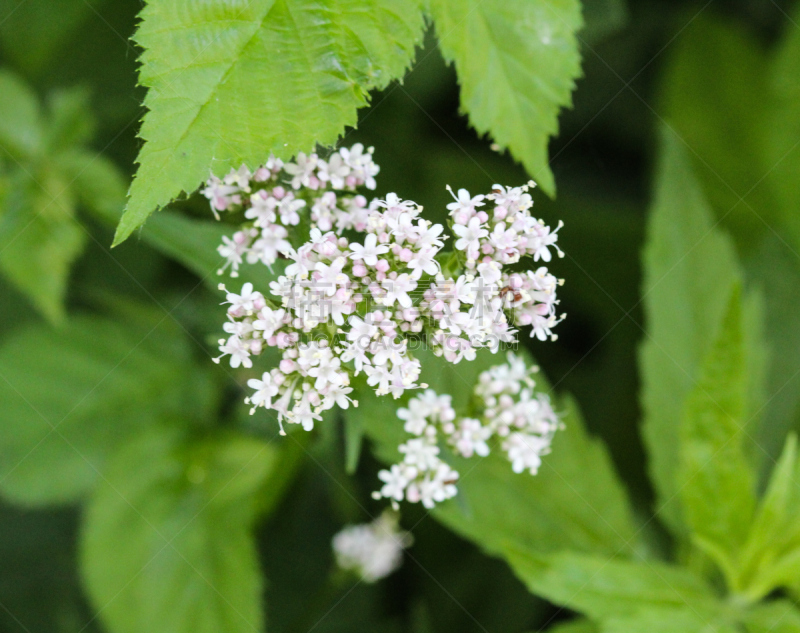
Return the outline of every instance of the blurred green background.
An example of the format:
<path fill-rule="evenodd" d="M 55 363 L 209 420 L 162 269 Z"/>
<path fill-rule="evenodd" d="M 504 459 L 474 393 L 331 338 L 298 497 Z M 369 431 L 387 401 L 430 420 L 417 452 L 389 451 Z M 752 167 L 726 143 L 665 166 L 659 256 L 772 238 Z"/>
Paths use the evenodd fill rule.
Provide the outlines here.
<path fill-rule="evenodd" d="M 660 125 L 667 122 L 685 136 L 701 181 L 722 225 L 733 234 L 750 279 L 765 293 L 768 339 L 777 351 L 769 365 L 770 384 L 783 386 L 768 404 L 760 442 L 775 458 L 789 429 L 800 429 L 800 333 L 795 312 L 800 303 L 800 240 L 770 221 L 782 189 L 761 182 L 765 171 L 753 138 L 763 119 L 759 111 L 768 62 L 787 31 L 800 28 L 794 3 L 776 0 L 658 1 L 587 0 L 582 45 L 584 77 L 578 82 L 573 109 L 562 113 L 560 135 L 551 142 L 551 162 L 560 193 L 554 202 L 537 193 L 535 211 L 550 222 L 565 221 L 559 243 L 568 255 L 550 268 L 567 282 L 560 293 L 567 320 L 558 327 L 558 342 L 530 347 L 554 387 L 574 394 L 590 430 L 605 439 L 617 467 L 644 515 L 652 500 L 639 433 L 637 346 L 643 335 L 639 262 Z M 246 425 L 255 434 L 266 434 L 265 425 L 245 419 L 237 405 L 243 388 L 235 376 L 208 363 L 221 321 L 219 298 L 163 243 L 170 238 L 137 236 L 111 251 L 115 203 L 73 178 L 66 156 L 78 146 L 88 156 L 100 153 L 129 181 L 140 142 L 136 136 L 144 91 L 136 85 L 137 50 L 130 40 L 142 2 L 130 0 L 0 0 L 0 67 L 28 86 L 42 105 L 46 140 L 32 154 L 3 146 L 0 221 L 0 275 L 0 344 L 24 325 L 63 318 L 60 308 L 42 296 L 48 283 L 58 290 L 59 280 L 30 279 L 36 268 L 19 259 L 36 253 L 11 239 L 25 209 L 59 200 L 68 213 L 67 228 L 48 245 L 51 264 L 64 268 L 66 313 L 122 314 L 130 300 L 147 307 L 152 323 L 186 339 L 186 361 L 195 364 L 180 380 L 213 384 L 220 394 L 205 425 Z M 266 577 L 266 611 L 270 631 L 528 631 L 568 616 L 529 594 L 503 563 L 486 556 L 413 507 L 403 519 L 415 528 L 414 561 L 378 586 L 332 587 L 326 578 L 332 566 L 330 538 L 345 522 L 365 519 L 349 492 L 367 505 L 378 465 L 365 451 L 355 479 L 344 473 L 340 437 L 332 431 L 312 444 L 278 509 L 258 528 L 260 556 Z M 442 217 L 449 197 L 444 185 L 486 193 L 494 183 L 521 184 L 528 178 L 509 156 L 492 151 L 490 140 L 478 138 L 459 111 L 457 78 L 438 52 L 431 32 L 404 82 L 375 95 L 343 142 L 372 144 L 381 170 L 378 194 L 392 191 L 425 205 L 429 218 Z M 82 590 L 76 561 L 80 511 L 71 505 L 51 510 L 35 510 L 4 502 L 0 506 L 0 631 L 18 633 L 98 631 L 103 629 Z M 194 216 L 208 217 L 206 202 L 196 196 L 174 207 Z M 773 175 L 797 186 L 799 173 L 788 160 Z M 47 354 L 47 348 L 21 348 L 16 353 Z M 7 119 L 0 126 L 20 129 L 26 123 Z M 0 433 L 12 433 L 13 423 L 5 419 Z M 113 423 L 113 413 L 96 424 Z"/>

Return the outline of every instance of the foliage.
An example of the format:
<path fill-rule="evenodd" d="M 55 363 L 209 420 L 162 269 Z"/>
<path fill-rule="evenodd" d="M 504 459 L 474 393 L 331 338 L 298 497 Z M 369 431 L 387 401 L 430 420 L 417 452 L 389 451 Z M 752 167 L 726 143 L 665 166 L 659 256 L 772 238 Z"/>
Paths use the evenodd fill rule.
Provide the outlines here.
<path fill-rule="evenodd" d="M 800 631 L 800 327 L 800 184 L 800 4 L 732 2 L 722 15 L 703 3 L 605 0 L 330 0 L 134 1 L 0 0 L 0 496 L 0 633 L 221 631 L 553 631 L 557 633 L 785 633 Z M 558 343 L 518 350 L 543 369 L 536 377 L 564 422 L 536 476 L 513 473 L 499 455 L 468 461 L 443 449 L 443 457 L 461 473 L 458 495 L 429 512 L 403 504 L 400 521 L 415 539 L 398 574 L 370 586 L 335 570 L 329 543 L 339 528 L 376 517 L 385 507 L 371 497 L 380 465 L 395 463 L 403 426 L 396 413 L 409 399 L 378 398 L 365 384 L 354 384 L 359 405 L 328 417 L 312 432 L 279 437 L 276 420 L 262 411 L 252 417 L 240 404 L 251 371 L 221 369 L 210 362 L 221 312 L 218 243 L 234 229 L 212 219 L 196 189 L 209 174 L 345 142 L 373 146 L 388 190 L 420 201 L 435 217 L 451 199 L 441 184 L 486 191 L 493 183 L 537 181 L 544 193 L 534 208 L 553 225 L 564 219 L 559 241 L 568 255 L 550 267 L 564 279 Z M 424 382 L 466 408 L 478 373 L 496 361 L 487 351 L 455 366 L 420 350 Z M 265 287 L 283 268 L 279 261 L 273 271 L 250 265 L 238 281 Z"/>

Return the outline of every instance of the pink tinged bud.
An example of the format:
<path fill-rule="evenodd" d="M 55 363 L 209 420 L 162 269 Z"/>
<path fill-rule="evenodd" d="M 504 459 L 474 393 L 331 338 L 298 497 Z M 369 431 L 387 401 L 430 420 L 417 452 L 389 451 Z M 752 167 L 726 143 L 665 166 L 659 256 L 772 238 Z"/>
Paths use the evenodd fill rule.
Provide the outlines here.
<path fill-rule="evenodd" d="M 244 316 L 245 312 L 243 308 L 239 307 L 235 308 L 229 308 L 227 312 L 230 316 L 234 318 L 238 318 Z"/>
<path fill-rule="evenodd" d="M 550 312 L 550 308 L 547 304 L 543 303 L 536 305 L 534 309 L 537 314 L 542 316 L 547 314 Z"/>
<path fill-rule="evenodd" d="M 320 245 L 319 251 L 322 256 L 330 258 L 336 253 L 337 249 L 335 244 L 330 242 L 331 241 L 327 241 Z"/>
<path fill-rule="evenodd" d="M 354 203 L 359 207 L 365 207 L 367 204 L 367 199 L 362 195 L 357 195 L 353 200 Z"/>
<path fill-rule="evenodd" d="M 404 262 L 408 262 L 412 259 L 413 255 L 412 251 L 411 250 L 407 248 L 403 248 L 400 253 L 399 255 L 399 259 Z"/>
<path fill-rule="evenodd" d="M 263 182 L 269 179 L 271 175 L 270 171 L 263 167 L 260 167 L 255 173 L 253 177 L 255 181 L 259 182 Z"/>
<path fill-rule="evenodd" d="M 402 249 L 399 244 L 393 244 L 391 248 L 391 252 L 396 256 L 400 256 L 399 255 Z"/>
<path fill-rule="evenodd" d="M 380 272 L 384 273 L 389 270 L 390 267 L 389 262 L 383 259 L 379 259 L 376 266 L 376 270 Z"/>
<path fill-rule="evenodd" d="M 490 244 L 486 243 L 485 242 L 482 246 L 482 250 L 484 254 L 490 254 L 492 253 L 494 249 L 493 248 Z"/>
<path fill-rule="evenodd" d="M 267 345 L 273 347 L 277 346 L 277 335 L 273 335 L 267 339 Z"/>
<path fill-rule="evenodd" d="M 349 243 L 347 239 L 343 237 L 342 237 L 338 239 L 338 246 L 343 249 L 347 248 L 349 245 Z"/>
<path fill-rule="evenodd" d="M 320 181 L 317 177 L 313 175 L 309 177 L 309 188 L 314 189 L 318 189 L 321 185 Z"/>
<path fill-rule="evenodd" d="M 465 210 L 461 210 L 456 213 L 454 217 L 454 221 L 458 224 L 467 225 L 469 221 L 470 217 L 469 213 Z"/>
<path fill-rule="evenodd" d="M 530 314 L 524 313 L 517 318 L 517 324 L 522 325 L 529 325 L 532 321 L 532 317 Z"/>
<path fill-rule="evenodd" d="M 358 263 L 353 266 L 353 274 L 357 277 L 363 277 L 367 275 L 367 269 L 362 263 Z"/>
<path fill-rule="evenodd" d="M 494 215 L 495 219 L 500 220 L 502 220 L 507 216 L 508 212 L 506 208 L 502 207 L 496 207 L 494 211 Z"/>
<path fill-rule="evenodd" d="M 510 287 L 514 289 L 518 289 L 522 288 L 524 282 L 523 281 L 522 277 L 517 274 L 512 274 L 509 280 Z"/>
<path fill-rule="evenodd" d="M 238 245 L 242 245 L 248 241 L 248 235 L 243 231 L 237 231 L 233 236 L 233 241 Z"/>
<path fill-rule="evenodd" d="M 378 237 L 378 241 L 383 244 L 387 243 L 390 241 L 390 237 L 389 233 L 385 232 L 382 232 Z"/>
<path fill-rule="evenodd" d="M 311 390 L 308 394 L 308 400 L 313 406 L 317 406 L 321 403 L 321 399 L 319 394 L 316 390 Z"/>
<path fill-rule="evenodd" d="M 276 343 L 277 347 L 282 348 L 288 347 L 291 343 L 289 335 L 286 333 L 282 332 L 277 334 L 276 339 Z"/>
<path fill-rule="evenodd" d="M 353 188 L 357 186 L 358 182 L 355 176 L 351 175 L 349 175 L 345 178 L 345 182 L 347 186 Z"/>
<path fill-rule="evenodd" d="M 250 343 L 250 349 L 252 354 L 257 355 L 261 353 L 262 349 L 262 341 L 259 339 L 253 339 Z"/>
<path fill-rule="evenodd" d="M 488 214 L 484 211 L 480 211 L 476 214 L 481 223 L 485 223 L 489 220 Z"/>
<path fill-rule="evenodd" d="M 384 317 L 383 312 L 379 310 L 377 310 L 372 313 L 372 321 L 375 323 L 379 323 L 383 321 Z"/>
<path fill-rule="evenodd" d="M 264 298 L 262 297 L 264 296 L 260 296 L 255 299 L 253 303 L 254 307 L 255 310 L 258 311 L 266 307 L 266 303 Z"/>
<path fill-rule="evenodd" d="M 376 278 L 379 282 L 384 280 L 385 278 L 386 280 L 386 274 L 383 272 L 380 271 L 376 273 Z"/>
<path fill-rule="evenodd" d="M 285 197 L 286 193 L 285 189 L 281 186 L 276 186 L 272 191 L 272 196 L 277 199 L 279 200 Z"/>
<path fill-rule="evenodd" d="M 284 374 L 272 371 L 272 379 L 274 383 L 278 385 L 282 385 L 285 381 L 285 377 Z"/>
<path fill-rule="evenodd" d="M 284 374 L 289 374 L 295 371 L 296 365 L 293 360 L 284 358 L 284 359 L 280 361 L 279 367 L 280 371 Z"/>

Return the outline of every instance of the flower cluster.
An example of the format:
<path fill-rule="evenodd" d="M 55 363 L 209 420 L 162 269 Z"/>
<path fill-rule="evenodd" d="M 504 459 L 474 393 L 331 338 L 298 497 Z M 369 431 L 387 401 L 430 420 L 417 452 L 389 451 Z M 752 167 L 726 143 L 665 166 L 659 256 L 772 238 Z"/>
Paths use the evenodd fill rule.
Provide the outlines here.
<path fill-rule="evenodd" d="M 363 145 L 357 144 L 350 148 L 343 148 L 332 154 L 326 162 L 314 153 L 307 155 L 299 153 L 295 161 L 285 163 L 271 155 L 265 165 L 252 172 L 244 165 L 221 179 L 212 175 L 202 192 L 209 200 L 215 216 L 219 219 L 219 212 L 242 213 L 245 219 L 242 228 L 231 237 L 225 237 L 217 252 L 227 261 L 223 269 L 230 267 L 234 277 L 238 275 L 238 269 L 245 261 L 249 264 L 262 263 L 270 267 L 280 255 L 285 255 L 290 251 L 289 232 L 300 224 L 302 211 L 309 210 L 311 220 L 320 230 L 329 231 L 335 226 L 340 232 L 351 227 L 361 231 L 366 218 L 366 197 L 354 193 L 359 187 L 376 188 L 375 177 L 380 169 L 372 159 L 372 147 L 365 151 Z"/>
<path fill-rule="evenodd" d="M 374 188 L 378 166 L 372 161 L 372 150 L 359 145 L 335 151 L 328 159 L 300 153 L 295 161 L 284 163 L 274 157 L 252 174 L 245 166 L 220 179 L 212 176 L 204 191 L 216 215 L 225 210 L 243 225 L 218 248 L 234 277 L 242 264 L 285 265 L 283 273 L 265 289 L 245 283 L 239 293 L 227 291 L 227 337 L 219 340 L 220 358 L 227 356 L 232 367 L 252 368 L 254 358 L 271 346 L 282 355 L 279 364 L 249 381 L 251 413 L 261 407 L 276 410 L 282 433 L 284 420 L 310 430 L 327 409 L 355 406 L 354 379 L 362 380 L 379 395 L 402 396 L 407 389 L 427 388 L 419 381 L 422 368 L 412 351 L 422 345 L 452 363 L 473 360 L 479 347 L 496 351 L 516 341 L 517 327 L 531 326 L 531 335 L 545 341 L 558 321 L 556 290 L 560 282 L 543 266 L 532 272 L 519 265 L 522 256 L 549 262 L 558 233 L 530 215 L 532 183 L 514 188 L 496 185 L 491 194 L 472 196 L 462 188 L 449 207 L 455 249 L 445 252 L 446 228 L 423 219 L 421 206 L 392 194 L 368 202 L 358 187 Z M 425 475 L 411 494 L 434 501 L 453 492 L 454 473 L 445 465 L 417 454 L 414 442 L 409 445 L 407 459 L 420 459 Z M 458 430 L 449 433 L 465 447 L 474 433 L 484 432 L 466 420 Z M 425 481 L 438 482 L 428 493 Z"/>
<path fill-rule="evenodd" d="M 549 451 L 553 436 L 561 424 L 546 394 L 534 392 L 535 383 L 530 375 L 537 369 L 528 367 L 522 359 L 509 352 L 506 364 L 494 366 L 480 374 L 474 393 L 476 404 L 471 416 L 457 417 L 449 395 L 438 395 L 431 389 L 410 400 L 407 408 L 398 409 L 398 417 L 404 421 L 404 430 L 413 437 L 398 447 L 403 456 L 402 462 L 378 473 L 384 485 L 372 495 L 377 499 L 388 498 L 395 504 L 403 499 L 412 503 L 420 502 L 427 508 L 454 496 L 459 474 L 441 459 L 440 439 L 454 453 L 466 458 L 476 455 L 483 457 L 491 452 L 491 443 L 497 443 L 508 459 L 514 472 L 536 474 L 543 458 Z"/>
<path fill-rule="evenodd" d="M 371 523 L 347 526 L 333 537 L 332 545 L 337 563 L 342 569 L 354 571 L 365 582 L 372 583 L 389 575 L 401 566 L 403 550 L 409 547 L 413 541 L 411 534 L 398 528 L 397 514 L 387 511 Z"/>

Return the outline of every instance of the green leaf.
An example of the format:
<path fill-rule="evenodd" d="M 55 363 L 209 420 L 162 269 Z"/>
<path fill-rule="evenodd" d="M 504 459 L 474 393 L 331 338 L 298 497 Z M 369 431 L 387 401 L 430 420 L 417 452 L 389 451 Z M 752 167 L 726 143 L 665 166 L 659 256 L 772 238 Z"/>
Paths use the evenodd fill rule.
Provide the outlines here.
<path fill-rule="evenodd" d="M 741 245 L 753 246 L 757 239 L 777 218 L 772 192 L 762 180 L 769 167 L 759 160 L 766 129 L 765 114 L 768 90 L 768 77 L 765 71 L 767 57 L 756 37 L 741 24 L 706 12 L 697 17 L 682 33 L 673 50 L 661 80 L 661 110 L 686 143 L 695 171 L 717 215 Z"/>
<path fill-rule="evenodd" d="M 430 0 L 430 10 L 445 59 L 455 64 L 461 89 L 461 105 L 479 134 L 490 134 L 501 148 L 508 148 L 513 156 L 522 163 L 546 193 L 555 195 L 555 182 L 549 166 L 548 140 L 558 132 L 558 114 L 562 107 L 571 105 L 571 95 L 580 72 L 580 57 L 576 33 L 582 25 L 581 4 L 576 0 Z"/>
<path fill-rule="evenodd" d="M 795 633 L 800 630 L 800 610 L 788 600 L 778 600 L 760 604 L 747 611 L 743 619 L 748 633 Z"/>
<path fill-rule="evenodd" d="M 763 291 L 764 301 L 765 331 L 771 352 L 765 392 L 770 396 L 764 403 L 761 428 L 757 438 L 763 448 L 762 475 L 766 476 L 780 454 L 787 432 L 800 422 L 800 330 L 797 326 L 797 307 L 800 303 L 800 262 L 792 251 L 786 247 L 779 235 L 770 233 L 744 265 L 751 285 Z"/>
<path fill-rule="evenodd" d="M 156 429 L 121 449 L 110 462 L 107 474 L 93 495 L 87 509 L 81 543 L 82 572 L 90 596 L 107 628 L 118 633 L 149 631 L 153 633 L 251 632 L 264 630 L 261 608 L 262 585 L 256 549 L 251 534 L 259 493 L 277 463 L 274 449 L 260 440 L 240 437 L 222 437 L 191 441 L 173 429 Z"/>
<path fill-rule="evenodd" d="M 769 109 L 765 117 L 766 135 L 764 169 L 762 175 L 767 176 L 780 206 L 780 214 L 795 252 L 800 248 L 800 191 L 796 185 L 796 175 L 800 167 L 800 86 L 800 29 L 796 28 L 800 16 L 800 8 L 795 6 L 791 17 L 786 23 L 786 32 L 775 55 L 769 75 Z"/>
<path fill-rule="evenodd" d="M 83 250 L 87 233 L 73 217 L 75 203 L 65 179 L 55 170 L 44 167 L 33 180 L 25 168 L 15 169 L 9 180 L 9 188 L 0 210 L 0 269 L 17 288 L 28 296 L 37 308 L 52 322 L 60 322 L 64 316 L 63 302 L 66 296 L 69 272 L 72 264 Z"/>
<path fill-rule="evenodd" d="M 599 628 L 589 620 L 579 618 L 563 623 L 559 623 L 546 629 L 548 633 L 599 633 Z"/>
<path fill-rule="evenodd" d="M 649 471 L 657 492 L 660 512 L 674 533 L 683 534 L 685 530 L 677 497 L 676 475 L 679 463 L 679 430 L 684 400 L 695 385 L 702 361 L 707 356 L 722 320 L 733 287 L 741 278 L 731 240 L 713 227 L 711 211 L 700 190 L 681 142 L 665 130 L 657 176 L 655 199 L 650 215 L 647 240 L 644 252 L 644 274 L 643 293 L 647 332 L 639 353 L 642 382 L 643 435 L 649 458 Z"/>
<path fill-rule="evenodd" d="M 706 609 L 694 607 L 661 608 L 649 608 L 643 609 L 631 615 L 610 618 L 603 624 L 602 633 L 739 633 L 741 628 L 713 609 Z"/>
<path fill-rule="evenodd" d="M 43 127 L 41 110 L 36 95 L 29 86 L 13 74 L 6 71 L 0 71 L 0 144 L 4 150 L 3 154 L 10 154 L 12 158 L 19 159 L 33 155 L 41 151 L 43 140 Z M 4 162 L 7 156 L 1 154 L 0 162 Z"/>
<path fill-rule="evenodd" d="M 625 490 L 602 443 L 586 434 L 576 403 L 568 399 L 558 404 L 566 429 L 556 434 L 551 454 L 545 458 L 537 476 L 513 473 L 507 460 L 496 451 L 488 457 L 467 459 L 452 457 L 447 459 L 461 474 L 456 498 L 435 508 L 433 515 L 447 526 L 492 554 L 502 556 L 508 542 L 539 552 L 550 552 L 567 549 L 614 554 L 632 552 L 638 547 L 637 536 Z M 402 404 L 389 398 L 376 398 L 368 388 L 358 393 L 359 407 L 345 412 L 349 416 L 357 415 L 379 458 L 388 463 L 397 462 L 401 456 L 397 448 L 406 435 L 394 409 Z M 455 409 L 465 406 L 481 370 L 505 360 L 501 355 L 479 354 L 478 359 L 453 365 L 433 356 L 415 352 L 421 359 L 423 370 L 422 379 L 438 392 L 452 394 Z M 537 377 L 539 388 L 545 387 L 543 377 Z"/>
<path fill-rule="evenodd" d="M 626 0 L 583 0 L 583 14 L 585 25 L 579 34 L 581 41 L 592 45 L 619 31 L 627 25 L 630 17 Z"/>
<path fill-rule="evenodd" d="M 0 0 L 0 46 L 7 57 L 26 74 L 37 74 L 48 68 L 48 64 L 82 23 L 103 1 L 77 2 L 73 0 L 28 0 L 21 2 L 14 0 Z"/>
<path fill-rule="evenodd" d="M 357 125 L 356 109 L 367 103 L 367 90 L 384 87 L 404 72 L 422 35 L 423 19 L 417 0 L 328 0 L 314 4 L 299 0 L 237 0 L 225 3 L 198 3 L 187 0 L 150 0 L 141 13 L 142 21 L 135 40 L 144 50 L 139 81 L 149 88 L 145 103 L 148 109 L 140 134 L 146 142 L 139 156 L 139 169 L 130 191 L 130 201 L 118 229 L 114 244 L 124 241 L 153 212 L 184 192 L 193 192 L 212 170 L 220 174 L 244 163 L 254 167 L 264 162 L 271 152 L 282 158 L 313 149 L 315 143 L 333 144 L 346 126 Z"/>
<path fill-rule="evenodd" d="M 681 460 L 677 475 L 677 485 L 694 541 L 720 566 L 732 590 L 739 591 L 737 561 L 739 550 L 744 545 L 755 508 L 755 475 L 744 451 L 747 430 L 749 367 L 745 338 L 744 308 L 740 288 L 735 285 L 721 328 L 701 366 L 695 386 L 686 398 L 684 414 L 680 426 L 680 442 Z"/>
<path fill-rule="evenodd" d="M 362 448 L 364 433 L 362 418 L 357 415 L 353 416 L 345 416 L 344 421 L 345 447 L 345 470 L 347 474 L 352 474 L 356 472 Z"/>
<path fill-rule="evenodd" d="M 566 606 L 602 624 L 610 618 L 633 615 L 643 609 L 681 609 L 685 607 L 706 610 L 714 605 L 714 597 L 709 587 L 699 578 L 686 569 L 656 561 L 631 561 L 567 552 L 542 556 L 509 544 L 505 552 L 512 566 L 531 591 L 559 605 Z"/>
<path fill-rule="evenodd" d="M 73 502 L 82 496 L 96 481 L 110 451 L 159 419 L 207 414 L 212 390 L 205 373 L 194 366 L 186 340 L 172 323 L 162 316 L 138 319 L 110 319 L 80 315 L 56 330 L 40 326 L 27 328 L 7 338 L 0 350 L 0 408 L 4 416 L 4 431 L 0 439 L 0 491 L 13 501 L 31 505 Z"/>
<path fill-rule="evenodd" d="M 800 489 L 797 484 L 800 473 L 796 436 L 792 434 L 787 439 L 783 453 L 773 470 L 767 489 L 750 528 L 746 545 L 742 550 L 739 574 L 740 591 L 750 600 L 758 600 L 780 586 L 800 586 L 797 579 L 800 574 Z"/>

